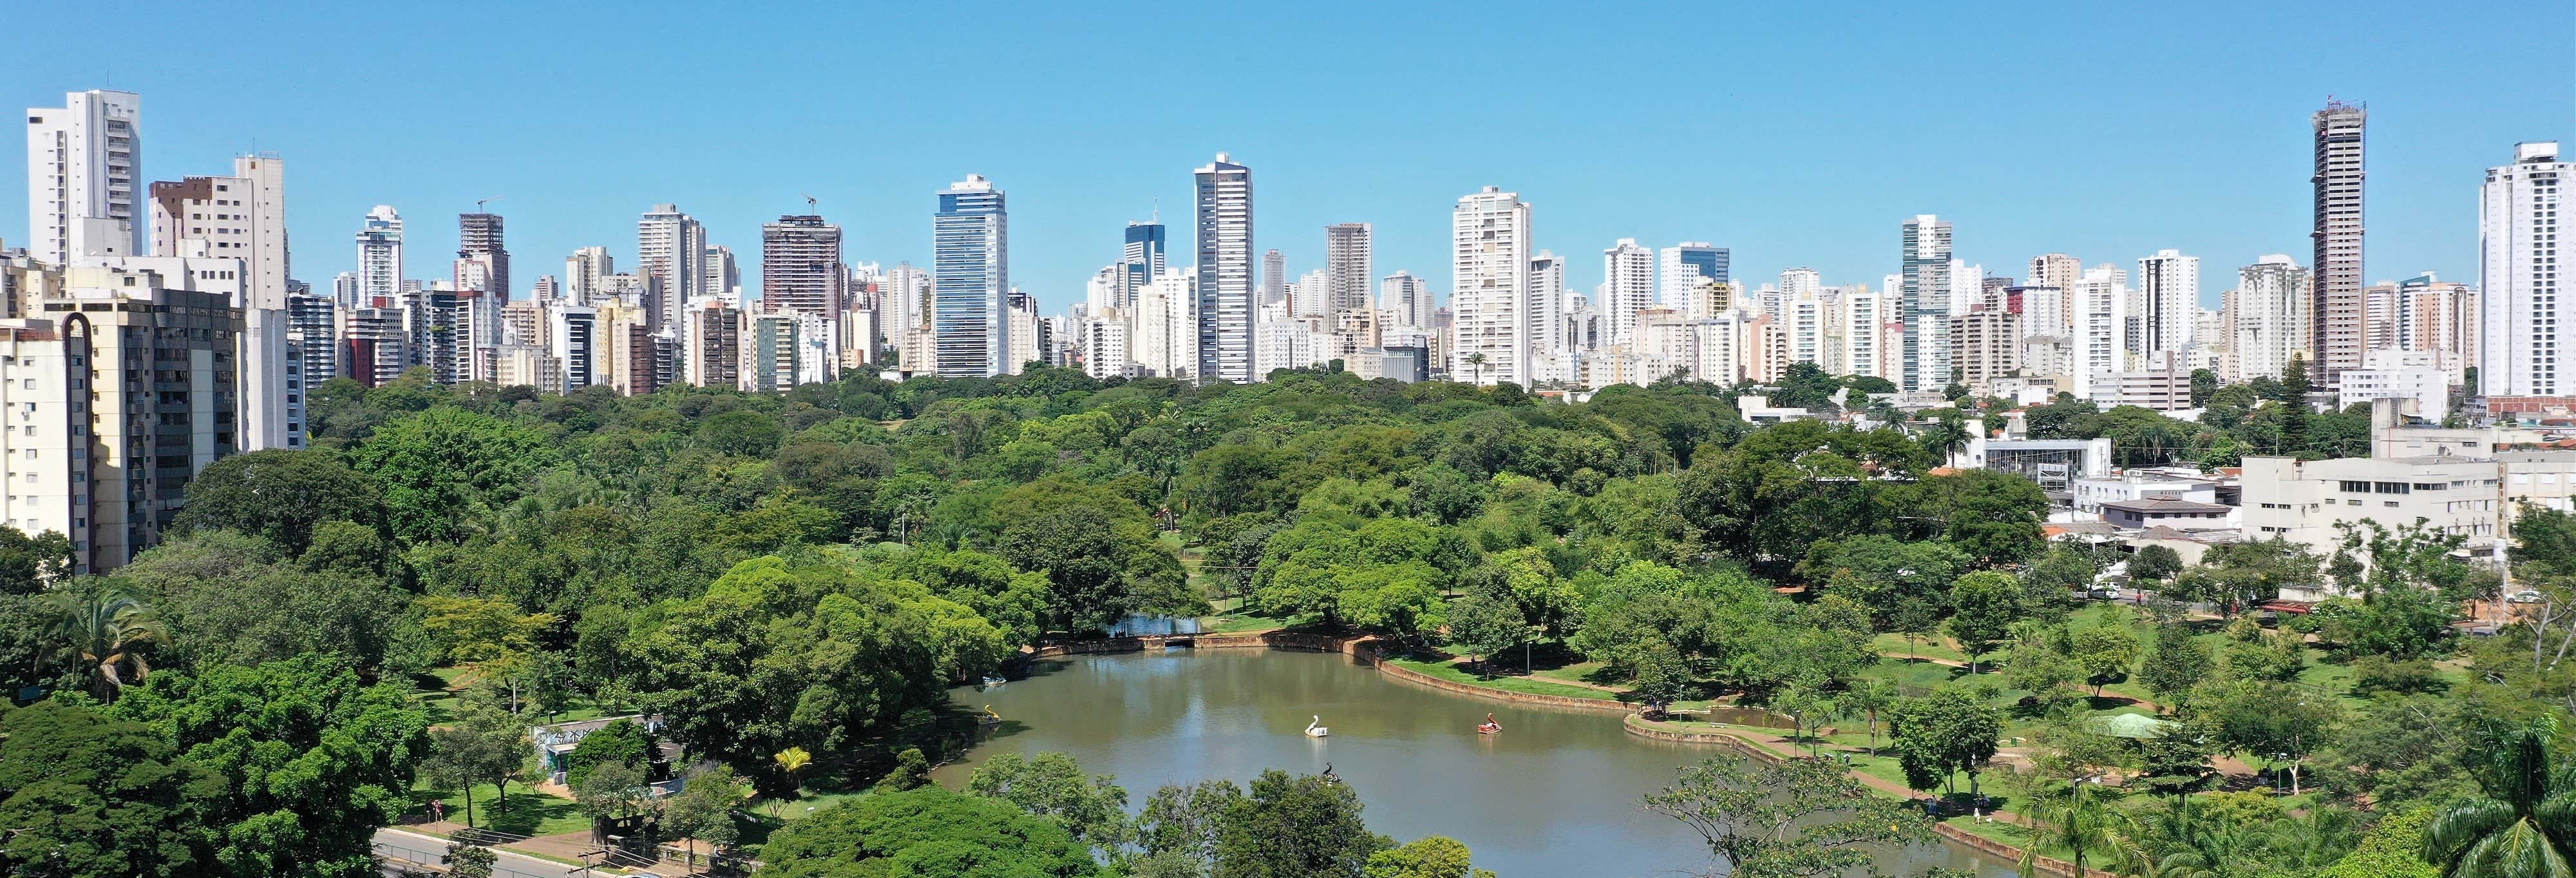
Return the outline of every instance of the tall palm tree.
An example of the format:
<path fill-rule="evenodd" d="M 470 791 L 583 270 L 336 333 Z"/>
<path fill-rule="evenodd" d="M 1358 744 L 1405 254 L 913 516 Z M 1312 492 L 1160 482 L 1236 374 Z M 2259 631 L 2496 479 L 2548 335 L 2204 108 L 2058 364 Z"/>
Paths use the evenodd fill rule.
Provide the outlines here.
<path fill-rule="evenodd" d="M 2543 720 L 2495 735 L 2475 775 L 2485 794 L 2456 800 L 2438 810 L 2424 832 L 2424 861 L 2441 867 L 2443 878 L 2576 878 L 2576 758 L 2553 763 L 2551 742 L 2556 733 L 2555 721 Z"/>
<path fill-rule="evenodd" d="M 141 650 L 147 645 L 167 643 L 167 633 L 153 609 L 123 590 L 113 588 L 87 593 L 70 589 L 47 595 L 47 604 L 59 614 L 47 633 L 58 654 L 83 666 L 91 692 L 103 701 L 112 701 L 128 683 L 141 680 L 150 670 Z"/>
<path fill-rule="evenodd" d="M 2025 878 L 2033 878 L 2041 873 L 2038 862 L 2039 852 L 2043 847 L 2062 847 L 2070 851 L 2074 875 L 2085 875 L 2087 851 L 2099 852 L 2112 848 L 2116 840 L 2113 825 L 2119 815 L 2097 798 L 2093 784 L 2078 781 L 2053 794 L 2039 797 L 2025 813 L 2033 822 L 2033 842 L 2026 847 L 2019 864 L 2019 874 Z"/>
<path fill-rule="evenodd" d="M 1487 361 L 1486 355 L 1481 352 L 1472 352 L 1465 355 L 1461 360 L 1471 366 L 1471 384 L 1480 384 L 1483 367 Z"/>

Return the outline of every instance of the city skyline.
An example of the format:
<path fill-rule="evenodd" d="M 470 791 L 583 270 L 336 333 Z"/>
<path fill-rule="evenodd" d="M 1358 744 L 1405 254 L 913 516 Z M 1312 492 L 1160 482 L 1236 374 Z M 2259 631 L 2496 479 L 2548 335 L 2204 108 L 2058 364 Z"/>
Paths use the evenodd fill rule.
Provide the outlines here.
<path fill-rule="evenodd" d="M 1998 44 L 1991 60 L 2024 65 L 2016 74 L 1934 68 L 1954 98 L 1955 120 L 1905 128 L 1914 141 L 1892 148 L 1862 86 L 1905 68 L 1852 48 L 1896 43 L 1901 21 L 1833 43 L 1853 69 L 1764 74 L 1762 64 L 1681 65 L 1631 98 L 1701 100 L 1706 113 L 1603 119 L 1561 99 L 1634 70 L 1537 65 L 1455 93 L 1564 108 L 1561 126 L 1530 128 L 1519 115 L 1464 124 L 1438 103 L 1389 99 L 1330 109 L 1295 93 L 1313 73 L 1254 61 L 1236 101 L 1145 132 L 1124 124 L 1114 147 L 1078 136 L 1016 137 L 1024 128 L 1065 126 L 1069 109 L 1044 107 L 1095 74 L 1042 82 L 1047 53 L 979 75 L 944 100 L 980 105 L 973 118 L 896 80 L 862 95 L 818 97 L 835 120 L 824 137 L 778 137 L 787 119 L 759 103 L 715 109 L 730 135 L 673 130 L 642 139 L 612 126 L 564 125 L 562 99 L 608 119 L 644 100 L 600 70 L 570 64 L 593 50 L 574 45 L 537 64 L 562 76 L 546 94 L 483 88 L 471 65 L 408 68 L 405 78 L 332 79 L 338 49 L 314 43 L 273 70 L 218 51 L 206 72 L 114 71 L 43 46 L 0 62 L 22 106 L 57 106 L 64 91 L 111 87 L 144 95 L 146 179 L 217 173 L 232 153 L 275 150 L 298 168 L 290 225 L 299 279 L 320 283 L 357 262 L 349 239 L 371 206 L 390 203 L 408 219 L 409 278 L 432 279 L 456 244 L 448 219 L 497 194 L 518 261 L 515 296 L 578 247 L 599 246 L 630 260 L 635 217 L 668 202 L 705 222 L 708 240 L 752 257 L 761 223 L 803 210 L 802 192 L 820 197 L 819 213 L 846 230 L 851 261 L 930 263 L 929 229 L 918 194 L 976 172 L 1013 191 L 1013 279 L 1051 314 L 1082 298 L 1084 281 L 1117 255 L 1123 223 L 1189 205 L 1188 171 L 1221 150 L 1258 169 L 1272 195 L 1258 204 L 1253 252 L 1283 249 L 1294 277 L 1324 266 L 1323 225 L 1371 222 L 1378 277 L 1406 269 L 1447 295 L 1444 215 L 1460 196 L 1494 184 L 1543 209 L 1534 245 L 1561 253 L 1591 253 L 1628 237 L 1655 248 L 1702 240 L 1732 251 L 1735 276 L 1755 286 L 1796 265 L 1816 268 L 1830 285 L 1869 282 L 1897 268 L 1885 242 L 1903 217 L 1931 213 L 1958 224 L 1957 256 L 2007 276 L 2036 253 L 2066 252 L 2088 265 L 2124 265 L 2169 248 L 2225 266 L 2308 249 L 2308 115 L 2330 94 L 2370 105 L 2369 244 L 2363 281 L 2476 275 L 2476 204 L 2467 192 L 2499 143 L 2566 138 L 2576 85 L 2496 70 L 2345 63 L 2304 45 L 2229 72 L 2247 85 L 2216 95 L 2158 67 L 2111 72 Z M 1451 44 L 1503 24 L 1421 10 L 1387 14 L 1358 46 L 1322 45 L 1323 62 L 1410 34 L 1436 35 L 1423 59 L 1383 59 L 1375 75 L 1455 79 L 1435 70 Z M 2049 100 L 2112 125 L 2122 107 L 2188 102 L 2187 125 L 2130 127 L 2073 152 L 2004 120 Z M 355 126 L 319 109 L 362 96 L 433 121 L 475 93 L 478 125 Z M 2425 11 L 2398 8 L 2368 19 L 2363 45 L 2405 38 L 2437 46 L 2469 35 Z M 757 82 L 765 70 L 711 45 L 684 94 Z M 1820 24 L 1750 12 L 1730 21 L 1781 41 L 1747 47 L 1756 56 L 1796 51 Z M 279 33 L 369 23 L 428 42 L 447 24 L 373 11 L 374 19 L 278 20 Z M 2150 27 L 2135 50 L 2185 58 L 2223 50 L 2217 34 Z M 899 57 L 942 22 L 829 11 L 868 24 Z M 2477 50 L 2567 57 L 2564 31 L 2499 32 Z M 1104 24 L 1050 12 L 995 25 L 1024 41 L 1052 26 L 1081 32 Z M 2043 13 L 2005 8 L 1937 26 L 1961 33 Z M 2246 26 L 2296 19 L 2295 9 L 2218 13 L 2201 17 Z M 118 19 L 139 31 L 186 27 L 194 11 Z M 925 126 L 966 137 L 932 147 L 881 134 Z M 2077 84 L 2036 83 L 2031 64 L 2109 78 Z M 2109 26 L 2122 19 L 2051 10 L 2053 27 Z M 23 216 L 0 216 L 0 241 L 29 242 Z M 1567 286 L 1585 294 L 1602 278 L 1578 259 Z M 76 27 L 106 11 L 73 7 L 52 18 Z M 1309 120 L 1339 110 L 1330 130 L 1255 120 Z M 1296 41 L 1308 26 L 1292 23 L 1269 40 Z M 2203 284 L 2201 307 L 2215 307 L 2220 284 Z M 753 11 L 742 32 L 774 33 Z M 23 202 L 21 179 L 0 197 Z M 1146 37 L 1180 25 L 1147 23 Z"/>

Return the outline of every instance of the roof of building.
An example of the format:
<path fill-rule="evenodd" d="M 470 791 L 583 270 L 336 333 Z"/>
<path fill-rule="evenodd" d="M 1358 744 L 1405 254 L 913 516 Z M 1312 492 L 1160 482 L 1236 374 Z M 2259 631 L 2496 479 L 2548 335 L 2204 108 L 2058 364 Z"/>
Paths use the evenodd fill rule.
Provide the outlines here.
<path fill-rule="evenodd" d="M 2236 529 L 2186 531 L 2163 525 L 2155 525 L 2141 530 L 2131 539 L 2144 540 L 2185 541 L 2211 544 L 2235 542 L 2238 533 Z"/>
<path fill-rule="evenodd" d="M 2223 513 L 2232 508 L 2222 505 L 2167 498 L 2150 497 L 2134 500 L 2109 501 L 2102 504 L 2105 509 L 2115 508 L 2125 511 L 2156 514 Z"/>
<path fill-rule="evenodd" d="M 2050 536 L 2074 534 L 2103 535 L 2118 533 L 2118 528 L 2105 522 L 2097 521 L 2055 523 L 2043 525 L 2043 532 Z"/>

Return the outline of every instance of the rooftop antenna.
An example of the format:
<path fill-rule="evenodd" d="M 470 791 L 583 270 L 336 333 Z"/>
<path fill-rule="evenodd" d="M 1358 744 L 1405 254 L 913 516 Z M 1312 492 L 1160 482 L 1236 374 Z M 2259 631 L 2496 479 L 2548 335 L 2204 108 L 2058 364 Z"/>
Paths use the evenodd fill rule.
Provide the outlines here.
<path fill-rule="evenodd" d="M 500 200 L 506 196 L 494 196 L 482 199 L 479 199 L 475 202 L 478 213 L 485 213 L 485 204 Z"/>

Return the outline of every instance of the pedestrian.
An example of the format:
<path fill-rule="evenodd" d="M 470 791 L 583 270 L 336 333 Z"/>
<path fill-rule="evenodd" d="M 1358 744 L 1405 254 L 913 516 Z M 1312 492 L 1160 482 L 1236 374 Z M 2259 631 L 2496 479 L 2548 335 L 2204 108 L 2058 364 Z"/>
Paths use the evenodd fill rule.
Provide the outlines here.
<path fill-rule="evenodd" d="M 443 798 L 436 798 L 430 804 L 430 811 L 434 822 L 444 822 L 444 812 L 445 808 Z"/>

